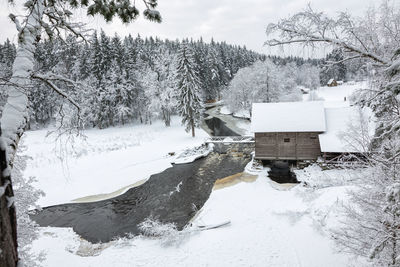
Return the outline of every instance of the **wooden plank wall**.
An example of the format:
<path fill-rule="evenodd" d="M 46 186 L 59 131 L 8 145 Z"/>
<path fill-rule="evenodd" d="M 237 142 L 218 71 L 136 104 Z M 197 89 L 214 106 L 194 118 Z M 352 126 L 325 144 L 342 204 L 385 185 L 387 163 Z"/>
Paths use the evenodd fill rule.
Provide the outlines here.
<path fill-rule="evenodd" d="M 320 146 L 318 136 L 319 132 L 291 132 L 289 133 L 280 132 L 276 133 L 255 133 L 255 158 L 260 159 L 283 159 L 294 160 L 317 159 L 317 157 L 321 155 Z"/>

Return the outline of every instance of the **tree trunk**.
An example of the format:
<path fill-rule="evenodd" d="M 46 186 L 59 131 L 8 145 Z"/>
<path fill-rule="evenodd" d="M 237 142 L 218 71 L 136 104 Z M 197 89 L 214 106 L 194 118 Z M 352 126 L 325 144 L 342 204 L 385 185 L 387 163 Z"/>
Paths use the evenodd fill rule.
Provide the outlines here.
<path fill-rule="evenodd" d="M 8 147 L 7 152 L 8 160 L 12 163 L 18 144 L 18 142 L 24 131 L 27 123 L 28 117 L 27 109 L 28 105 L 28 94 L 30 90 L 31 82 L 30 76 L 34 69 L 34 55 L 36 40 L 41 28 L 40 21 L 42 19 L 44 6 L 43 5 L 43 0 L 38 0 L 32 11 L 27 17 L 26 23 L 22 27 L 18 35 L 18 47 L 15 60 L 13 64 L 12 76 L 10 80 L 10 84 L 7 89 L 8 96 L 7 101 L 4 107 L 0 121 L 2 129 L 2 136 Z"/>
<path fill-rule="evenodd" d="M 192 136 L 193 137 L 195 137 L 195 131 L 194 122 L 191 122 Z"/>
<path fill-rule="evenodd" d="M 8 173 L 3 171 L 7 168 L 8 164 L 6 157 L 6 151 L 4 150 L 5 146 L 0 149 L 0 187 L 4 187 L 4 194 L 0 196 L 0 266 L 13 267 L 17 265 L 18 258 L 17 247 L 16 217 L 16 213 L 14 204 L 9 207 L 9 200 L 14 196 L 10 176 L 3 176 L 4 172 L 6 174 Z M 2 139 L 1 142 L 5 142 Z"/>
<path fill-rule="evenodd" d="M 169 110 L 164 108 L 162 108 L 163 119 L 166 127 L 170 127 L 171 120 L 171 116 Z"/>
<path fill-rule="evenodd" d="M 13 64 L 12 76 L 10 80 L 10 84 L 6 88 L 8 95 L 7 101 L 2 112 L 2 116 L 0 120 L 1 130 L 0 159 L 0 185 L 5 189 L 3 194 L 1 194 L 3 190 L 0 190 L 0 266 L 16 266 L 18 259 L 17 245 L 16 218 L 15 206 L 12 201 L 14 197 L 10 175 L 10 172 L 15 154 L 17 149 L 19 140 L 24 132 L 28 118 L 28 96 L 31 84 L 30 76 L 34 69 L 34 57 L 33 53 L 35 49 L 36 39 L 41 30 L 40 20 L 42 19 L 44 6 L 42 0 L 38 0 L 32 10 L 26 18 L 25 24 L 19 29 L 18 40 L 18 47 L 15 60 Z"/>
<path fill-rule="evenodd" d="M 170 111 L 167 111 L 167 117 L 166 126 L 169 127 L 171 126 L 171 116 Z"/>

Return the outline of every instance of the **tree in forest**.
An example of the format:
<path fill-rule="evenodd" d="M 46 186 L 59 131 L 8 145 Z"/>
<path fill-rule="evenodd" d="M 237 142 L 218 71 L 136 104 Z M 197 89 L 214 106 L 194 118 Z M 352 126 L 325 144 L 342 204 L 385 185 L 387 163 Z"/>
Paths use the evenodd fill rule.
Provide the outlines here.
<path fill-rule="evenodd" d="M 347 215 L 341 230 L 335 237 L 342 248 L 355 254 L 368 257 L 373 263 L 379 266 L 400 266 L 399 230 L 400 176 L 398 169 L 400 153 L 399 139 L 400 133 L 400 25 L 400 9 L 397 2 L 382 1 L 378 9 L 370 8 L 362 18 L 356 19 L 344 12 L 336 18 L 327 17 L 324 13 L 314 11 L 310 6 L 303 11 L 279 22 L 268 26 L 267 33 L 273 35 L 279 34 L 279 38 L 271 38 L 265 43 L 271 46 L 279 46 L 288 44 L 299 43 L 312 46 L 325 43 L 343 51 L 343 58 L 335 63 L 361 59 L 371 69 L 370 88 L 357 94 L 357 104 L 368 106 L 373 110 L 378 122 L 375 135 L 373 149 L 374 153 L 366 154 L 366 158 L 371 169 L 370 173 L 363 178 L 363 183 L 352 194 L 354 202 L 349 203 Z"/>
<path fill-rule="evenodd" d="M 150 101 L 150 107 L 154 113 L 164 121 L 165 126 L 169 127 L 171 124 L 171 116 L 176 106 L 176 80 L 175 82 L 176 74 L 176 57 L 168 52 L 165 48 L 161 48 L 158 52 L 154 60 L 153 68 L 145 71 L 142 82 L 146 88 L 146 93 Z"/>
<path fill-rule="evenodd" d="M 321 83 L 322 85 L 326 85 L 329 80 L 332 79 L 338 80 L 342 80 L 342 81 L 346 79 L 346 74 L 347 70 L 346 67 L 345 62 L 341 61 L 344 59 L 343 49 L 339 48 L 334 48 L 332 52 L 327 55 L 325 59 L 325 64 L 321 72 L 320 79 L 321 77 Z M 336 64 L 331 64 L 331 62 L 335 63 Z"/>
<path fill-rule="evenodd" d="M 250 118 L 250 115 L 252 104 L 257 102 L 262 103 L 289 101 L 297 101 L 301 99 L 300 90 L 298 90 L 294 81 L 294 76 L 289 72 L 287 66 L 278 66 L 269 60 L 259 61 L 248 67 L 240 69 L 233 79 L 224 93 L 223 98 L 232 113 L 245 111 Z"/>
<path fill-rule="evenodd" d="M 179 114 L 182 118 L 182 124 L 186 126 L 187 133 L 191 130 L 193 138 L 195 136 L 195 127 L 198 127 L 201 119 L 202 105 L 200 93 L 201 87 L 201 82 L 198 75 L 193 57 L 193 53 L 189 47 L 187 42 L 183 42 L 178 53 L 177 64 L 177 79 L 178 101 L 177 105 Z"/>
<path fill-rule="evenodd" d="M 100 15 L 110 22 L 116 15 L 125 23 L 131 22 L 138 17 L 139 11 L 135 1 L 125 0 L 119 1 L 117 6 L 115 2 L 84 0 L 80 1 L 70 0 L 58 0 L 54 1 L 34 0 L 25 2 L 26 15 L 21 23 L 15 14 L 10 14 L 11 20 L 15 23 L 18 33 L 18 46 L 12 69 L 12 74 L 6 89 L 8 97 L 1 116 L 1 152 L 0 201 L 0 237 L 0 266 L 15 266 L 18 261 L 16 238 L 16 222 L 15 209 L 12 202 L 13 196 L 12 185 L 9 168 L 12 168 L 15 154 L 18 147 L 18 143 L 25 130 L 28 118 L 29 95 L 32 87 L 32 78 L 44 83 L 50 88 L 79 109 L 78 105 L 53 82 L 57 80 L 71 83 L 72 81 L 58 76 L 36 73 L 34 67 L 34 55 L 35 47 L 43 32 L 51 38 L 66 31 L 71 33 L 78 37 L 84 38 L 84 31 L 81 24 L 71 22 L 72 10 L 76 8 L 87 8 L 88 15 Z M 143 0 L 145 7 L 143 14 L 147 19 L 160 22 L 162 18 L 156 9 L 157 0 Z"/>

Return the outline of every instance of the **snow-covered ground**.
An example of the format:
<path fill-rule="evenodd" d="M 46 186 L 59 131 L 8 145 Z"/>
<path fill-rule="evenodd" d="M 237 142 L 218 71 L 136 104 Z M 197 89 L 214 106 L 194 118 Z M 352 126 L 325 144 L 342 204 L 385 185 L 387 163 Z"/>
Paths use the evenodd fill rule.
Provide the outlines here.
<path fill-rule="evenodd" d="M 326 107 L 336 107 L 349 106 L 351 99 L 351 95 L 358 90 L 367 88 L 368 84 L 367 82 L 346 82 L 346 83 L 334 87 L 330 87 L 326 86 L 320 87 L 316 90 L 316 95 L 313 96 L 314 98 L 326 101 Z M 310 94 L 304 94 L 302 99 L 306 101 L 310 100 Z"/>
<path fill-rule="evenodd" d="M 335 225 L 338 219 L 336 210 L 346 198 L 346 187 L 341 185 L 320 189 L 311 189 L 299 185 L 287 190 L 271 182 L 263 171 L 254 182 L 243 183 L 213 191 L 209 199 L 194 221 L 192 225 L 205 225 L 218 223 L 230 220 L 232 224 L 221 228 L 197 232 L 187 231 L 172 239 L 176 242 L 169 243 L 165 242 L 170 236 L 160 238 L 138 237 L 114 241 L 106 244 L 92 245 L 81 239 L 70 228 L 42 228 L 40 238 L 33 243 L 34 252 L 44 250 L 46 254 L 45 266 L 203 266 L 317 266 L 347 266 L 350 262 L 356 266 L 365 266 L 365 262 L 355 262 L 349 255 L 337 253 L 327 230 Z M 311 172 L 321 172 L 321 169 L 311 169 Z M 339 170 L 334 175 L 342 175 Z"/>
<path fill-rule="evenodd" d="M 158 173 L 171 166 L 171 162 L 174 162 L 179 153 L 188 148 L 199 146 L 208 135 L 202 129 L 197 129 L 195 138 L 184 131 L 184 127 L 180 126 L 180 118 L 174 117 L 170 128 L 166 128 L 161 121 L 150 125 L 131 125 L 100 130 L 94 129 L 85 131 L 86 140 L 76 139 L 72 150 L 70 140 L 65 140 L 56 144 L 52 136 L 46 138 L 47 130 L 27 131 L 24 137 L 24 143 L 27 148 L 25 153 L 31 157 L 24 174 L 26 177 L 35 176 L 38 181 L 34 186 L 44 191 L 46 195 L 39 200 L 39 205 L 44 206 L 70 202 L 75 199 L 93 195 L 108 194 L 119 190 L 118 195 L 130 188 L 128 186 L 149 178 L 150 174 Z M 168 152 L 175 152 L 175 156 L 169 156 Z"/>

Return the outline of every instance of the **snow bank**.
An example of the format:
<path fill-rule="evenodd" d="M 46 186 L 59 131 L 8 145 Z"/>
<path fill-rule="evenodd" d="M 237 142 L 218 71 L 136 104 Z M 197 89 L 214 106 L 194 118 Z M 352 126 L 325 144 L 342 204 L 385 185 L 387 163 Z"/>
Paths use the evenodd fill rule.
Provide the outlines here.
<path fill-rule="evenodd" d="M 206 156 L 212 152 L 213 150 L 213 144 L 203 144 L 203 145 L 189 149 L 186 150 L 179 154 L 173 162 L 175 164 L 182 164 L 189 163 L 195 161 L 195 160 Z"/>
<path fill-rule="evenodd" d="M 220 113 L 226 115 L 231 115 L 232 113 L 228 107 L 226 106 L 222 106 L 220 110 Z"/>
<path fill-rule="evenodd" d="M 315 188 L 321 188 L 346 185 L 350 183 L 357 178 L 361 170 L 341 169 L 335 169 L 327 170 L 323 171 L 319 165 L 314 164 L 300 170 L 294 170 L 298 181 L 305 183 L 309 186 Z"/>
<path fill-rule="evenodd" d="M 250 113 L 248 110 L 240 110 L 238 111 L 233 113 L 233 116 L 239 118 L 243 118 L 247 119 L 251 118 Z"/>

